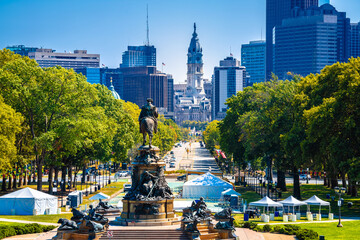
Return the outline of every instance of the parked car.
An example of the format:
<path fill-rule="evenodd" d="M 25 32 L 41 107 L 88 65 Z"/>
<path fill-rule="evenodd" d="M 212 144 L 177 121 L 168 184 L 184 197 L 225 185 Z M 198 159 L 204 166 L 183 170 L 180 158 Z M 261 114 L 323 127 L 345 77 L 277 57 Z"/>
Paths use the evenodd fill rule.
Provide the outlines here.
<path fill-rule="evenodd" d="M 116 173 L 116 176 L 119 177 L 126 177 L 131 175 L 132 174 L 128 171 L 120 171 Z"/>
<path fill-rule="evenodd" d="M 175 168 L 175 162 L 170 162 L 169 168 Z"/>
<path fill-rule="evenodd" d="M 124 192 L 127 192 L 131 190 L 131 184 L 124 184 Z"/>
<path fill-rule="evenodd" d="M 186 179 L 186 174 L 183 175 L 177 177 L 178 182 L 179 181 L 185 181 Z"/>
<path fill-rule="evenodd" d="M 311 176 L 306 174 L 302 174 L 300 175 L 299 176 L 300 180 L 308 180 L 306 179 L 310 180 L 311 178 Z"/>

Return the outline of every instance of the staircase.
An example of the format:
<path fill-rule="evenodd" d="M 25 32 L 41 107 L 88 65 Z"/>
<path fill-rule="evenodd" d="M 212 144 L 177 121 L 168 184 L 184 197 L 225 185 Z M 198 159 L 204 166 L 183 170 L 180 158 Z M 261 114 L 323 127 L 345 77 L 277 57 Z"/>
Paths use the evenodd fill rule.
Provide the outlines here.
<path fill-rule="evenodd" d="M 189 236 L 181 231 L 174 229 L 161 229 L 157 230 L 153 229 L 148 229 L 150 230 L 144 229 L 140 230 L 136 229 L 125 229 L 123 230 L 112 230 L 113 234 L 112 238 L 107 237 L 107 232 L 106 232 L 101 236 L 100 240 L 134 240 L 138 239 L 141 240 L 163 240 L 161 239 L 168 240 L 190 240 Z"/>
<path fill-rule="evenodd" d="M 198 224 L 197 227 L 200 233 L 200 239 L 203 240 L 213 240 L 220 239 L 219 233 L 215 232 L 213 232 L 210 230 L 208 225 L 204 224 Z"/>

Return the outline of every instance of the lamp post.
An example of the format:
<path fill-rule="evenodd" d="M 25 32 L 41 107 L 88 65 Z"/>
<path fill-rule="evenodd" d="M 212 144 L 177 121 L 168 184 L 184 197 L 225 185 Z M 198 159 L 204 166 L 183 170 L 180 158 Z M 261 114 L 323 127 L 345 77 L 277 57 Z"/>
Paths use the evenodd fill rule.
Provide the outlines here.
<path fill-rule="evenodd" d="M 341 196 L 346 193 L 346 188 L 342 187 L 341 188 L 337 187 L 334 188 L 335 191 L 339 196 L 338 204 L 339 208 L 339 222 L 337 226 L 338 227 L 343 227 L 343 225 L 341 223 L 341 208 L 342 204 L 341 200 Z"/>

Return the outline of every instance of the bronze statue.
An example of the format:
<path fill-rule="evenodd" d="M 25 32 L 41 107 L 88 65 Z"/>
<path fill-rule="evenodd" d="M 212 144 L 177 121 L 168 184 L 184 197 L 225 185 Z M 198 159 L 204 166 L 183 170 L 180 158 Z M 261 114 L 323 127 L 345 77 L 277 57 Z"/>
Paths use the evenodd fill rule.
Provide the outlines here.
<path fill-rule="evenodd" d="M 146 134 L 150 135 L 149 136 L 149 146 L 151 149 L 151 145 L 153 134 L 153 133 L 157 133 L 157 124 L 158 112 L 156 107 L 152 104 L 153 100 L 150 98 L 147 99 L 147 104 L 143 106 L 142 106 L 139 118 L 140 129 L 140 133 L 144 134 L 143 135 L 143 146 L 145 146 L 146 142 Z"/>
<path fill-rule="evenodd" d="M 79 229 L 79 228 L 75 221 L 69 220 L 67 219 L 61 218 L 57 221 L 62 225 L 57 229 L 60 230 L 75 230 Z"/>

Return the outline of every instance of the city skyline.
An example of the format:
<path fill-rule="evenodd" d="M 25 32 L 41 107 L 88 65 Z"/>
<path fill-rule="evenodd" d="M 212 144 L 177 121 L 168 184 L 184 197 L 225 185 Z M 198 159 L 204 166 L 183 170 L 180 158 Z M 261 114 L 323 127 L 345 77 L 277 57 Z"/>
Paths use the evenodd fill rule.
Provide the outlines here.
<path fill-rule="evenodd" d="M 165 73 L 172 74 L 176 83 L 183 82 L 186 78 L 186 53 L 192 32 L 192 26 L 195 21 L 200 41 L 203 48 L 204 70 L 204 78 L 210 79 L 214 68 L 220 60 L 230 55 L 230 51 L 237 59 L 241 59 L 241 44 L 256 40 L 265 39 L 265 0 L 249 1 L 237 1 L 231 0 L 219 2 L 197 1 L 142 1 L 107 1 L 105 5 L 97 1 L 64 1 L 60 3 L 47 1 L 34 1 L 30 2 L 18 0 L 16 1 L 1 1 L 0 6 L 0 31 L 5 34 L 0 35 L 0 47 L 4 48 L 8 46 L 21 44 L 31 47 L 41 47 L 54 49 L 58 52 L 71 51 L 75 49 L 85 49 L 92 53 L 98 53 L 101 57 L 101 64 L 111 67 L 118 67 L 121 62 L 122 53 L 127 50 L 127 46 L 138 46 L 146 43 L 146 5 L 149 4 L 150 44 L 155 46 L 157 50 L 157 67 L 161 70 L 161 64 L 166 63 L 163 69 Z M 360 3 L 355 0 L 342 1 L 338 0 L 333 0 L 329 2 L 339 11 L 345 11 L 352 22 L 360 22 Z"/>

